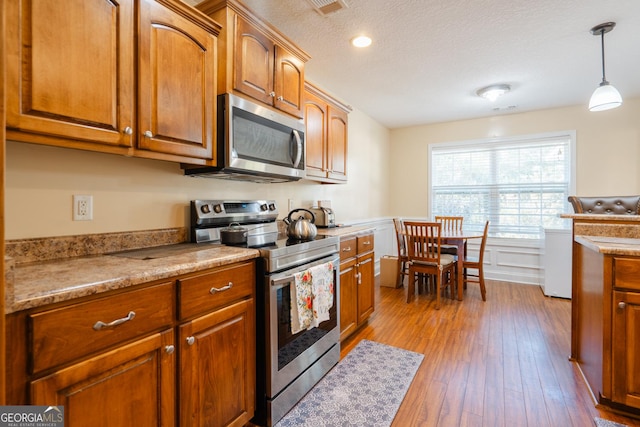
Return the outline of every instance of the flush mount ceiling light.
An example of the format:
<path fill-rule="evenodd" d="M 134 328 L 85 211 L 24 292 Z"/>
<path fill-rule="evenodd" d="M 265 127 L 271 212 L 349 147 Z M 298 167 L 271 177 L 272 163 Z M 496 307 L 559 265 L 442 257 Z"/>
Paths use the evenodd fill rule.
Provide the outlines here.
<path fill-rule="evenodd" d="M 480 89 L 476 92 L 478 96 L 487 99 L 492 102 L 496 100 L 497 98 L 510 91 L 511 89 L 510 85 L 506 84 L 497 84 L 495 85 L 491 85 Z"/>
<path fill-rule="evenodd" d="M 605 61 L 604 38 L 604 34 L 610 32 L 616 26 L 615 22 L 608 22 L 595 26 L 590 30 L 593 35 L 601 37 L 602 67 L 602 81 L 599 86 L 594 92 L 590 98 L 589 107 L 589 111 L 602 111 L 618 107 L 622 104 L 622 99 L 620 94 L 614 86 L 610 85 L 605 76 Z"/>
<path fill-rule="evenodd" d="M 372 43 L 372 39 L 367 36 L 362 35 L 356 37 L 351 40 L 352 45 L 356 47 L 362 48 L 370 46 Z"/>

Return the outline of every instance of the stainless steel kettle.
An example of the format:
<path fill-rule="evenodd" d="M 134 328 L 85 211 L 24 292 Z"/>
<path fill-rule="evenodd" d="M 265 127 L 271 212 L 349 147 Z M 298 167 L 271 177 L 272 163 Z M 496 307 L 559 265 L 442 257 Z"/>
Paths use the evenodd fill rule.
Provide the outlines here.
<path fill-rule="evenodd" d="M 315 238 L 317 234 L 317 228 L 314 224 L 315 220 L 315 215 L 309 210 L 300 208 L 292 210 L 288 215 L 288 217 L 283 220 L 287 227 L 287 234 L 288 238 L 296 240 L 311 240 Z M 298 219 L 291 219 L 294 213 L 301 211 L 307 212 L 311 217 L 311 221 L 302 215 L 299 215 Z"/>

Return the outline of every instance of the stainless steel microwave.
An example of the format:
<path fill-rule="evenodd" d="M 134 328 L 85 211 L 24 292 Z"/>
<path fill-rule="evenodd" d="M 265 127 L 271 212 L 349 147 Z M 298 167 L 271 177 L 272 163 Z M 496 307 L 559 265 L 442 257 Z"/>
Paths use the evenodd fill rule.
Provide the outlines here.
<path fill-rule="evenodd" d="M 232 179 L 257 182 L 279 182 L 294 181 L 305 178 L 305 155 L 304 122 L 232 94 L 218 95 L 217 159 L 219 164 L 214 167 L 190 166 L 185 168 L 185 175 Z"/>

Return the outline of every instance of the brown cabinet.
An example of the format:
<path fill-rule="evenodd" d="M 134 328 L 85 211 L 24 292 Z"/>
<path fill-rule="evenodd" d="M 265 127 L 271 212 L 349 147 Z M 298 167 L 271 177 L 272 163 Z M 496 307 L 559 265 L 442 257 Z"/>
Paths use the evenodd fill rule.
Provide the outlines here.
<path fill-rule="evenodd" d="M 222 268 L 212 273 L 196 275 L 178 281 L 182 319 L 198 314 L 202 314 L 190 321 L 181 323 L 179 327 L 180 356 L 179 377 L 181 390 L 189 390 L 180 394 L 180 426 L 244 426 L 253 416 L 255 408 L 255 312 L 254 304 L 255 270 L 254 261 Z"/>
<path fill-rule="evenodd" d="M 7 5 L 7 49 L 7 136 L 13 140 L 158 159 L 202 163 L 213 160 L 215 129 L 215 102 L 216 38 L 219 26 L 181 2 L 169 0 L 126 0 L 118 3 L 95 0 L 71 0 L 61 7 L 51 3 L 16 0 Z M 139 24 L 135 11 L 139 9 Z"/>
<path fill-rule="evenodd" d="M 374 254 L 374 235 L 371 231 L 360 235 L 346 236 L 341 239 L 340 288 L 340 337 L 342 341 L 349 336 L 368 319 L 375 309 Z"/>
<path fill-rule="evenodd" d="M 306 167 L 307 179 L 330 183 L 347 182 L 348 134 L 348 117 L 349 107 L 332 98 L 316 87 L 307 82 L 305 86 L 305 94 L 304 109 L 305 115 L 307 156 Z"/>
<path fill-rule="evenodd" d="M 64 405 L 68 425 L 117 426 L 244 426 L 253 417 L 255 406 L 255 262 L 250 260 L 180 277 L 170 281 L 119 291 L 100 297 L 89 297 L 73 302 L 14 313 L 7 317 L 7 403 L 12 404 Z"/>
<path fill-rule="evenodd" d="M 249 9 L 235 0 L 212 0 L 201 3 L 197 7 L 216 21 L 221 23 L 223 28 L 219 36 L 220 53 L 219 58 L 218 93 L 236 91 L 277 109 L 299 118 L 303 118 L 304 63 L 309 60 L 309 56 L 272 26 L 262 21 Z"/>
<path fill-rule="evenodd" d="M 577 364 L 585 378 L 595 400 L 602 404 L 627 412 L 640 413 L 640 338 L 640 283 L 637 278 L 640 271 L 640 258 L 632 256 L 624 256 L 602 253 L 594 249 L 592 245 L 584 245 L 574 241 L 574 279 L 572 301 L 573 318 L 572 327 L 572 358 Z"/>

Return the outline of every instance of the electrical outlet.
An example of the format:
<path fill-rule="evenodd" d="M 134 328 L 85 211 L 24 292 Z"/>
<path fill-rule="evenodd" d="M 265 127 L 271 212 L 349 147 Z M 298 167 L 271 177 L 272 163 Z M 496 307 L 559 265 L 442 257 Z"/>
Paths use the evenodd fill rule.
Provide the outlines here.
<path fill-rule="evenodd" d="M 73 195 L 73 221 L 84 221 L 93 219 L 93 196 L 89 195 Z"/>
<path fill-rule="evenodd" d="M 295 204 L 293 199 L 288 199 L 288 210 L 291 211 L 295 208 L 294 207 Z"/>

